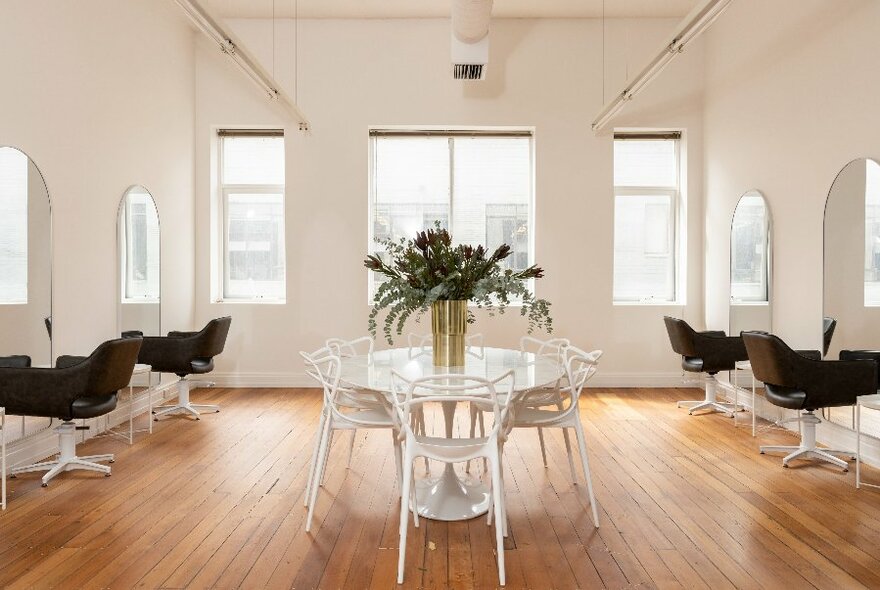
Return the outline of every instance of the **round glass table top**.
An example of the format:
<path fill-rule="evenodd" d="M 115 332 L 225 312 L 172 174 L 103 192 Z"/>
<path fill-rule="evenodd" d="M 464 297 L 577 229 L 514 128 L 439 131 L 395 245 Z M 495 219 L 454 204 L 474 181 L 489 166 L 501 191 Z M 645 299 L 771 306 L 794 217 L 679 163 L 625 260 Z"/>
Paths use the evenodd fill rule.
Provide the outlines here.
<path fill-rule="evenodd" d="M 510 370 L 514 372 L 514 391 L 521 391 L 554 383 L 563 376 L 564 368 L 552 358 L 508 349 L 484 347 L 473 347 L 465 354 L 465 367 L 442 367 L 433 365 L 432 350 L 428 348 L 398 348 L 374 352 L 372 356 L 363 355 L 342 358 L 341 380 L 355 387 L 383 392 L 391 392 L 391 382 L 392 370 L 396 371 L 406 379 L 411 380 L 434 375 L 457 374 L 482 377 L 489 380 L 497 379 Z"/>

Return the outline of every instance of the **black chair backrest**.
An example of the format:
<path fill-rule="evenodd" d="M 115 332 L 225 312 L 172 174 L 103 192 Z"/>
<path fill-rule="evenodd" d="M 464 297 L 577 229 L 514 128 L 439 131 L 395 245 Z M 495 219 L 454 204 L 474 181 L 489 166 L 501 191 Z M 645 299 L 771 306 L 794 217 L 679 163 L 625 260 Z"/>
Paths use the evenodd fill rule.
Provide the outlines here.
<path fill-rule="evenodd" d="M 197 352 L 199 358 L 212 358 L 223 352 L 230 327 L 232 318 L 227 316 L 211 320 L 198 334 L 196 339 L 198 339 Z"/>
<path fill-rule="evenodd" d="M 82 362 L 90 364 L 86 388 L 89 394 L 95 396 L 112 394 L 127 386 L 131 379 L 141 345 L 141 338 L 122 338 L 104 342 L 87 358 Z"/>
<path fill-rule="evenodd" d="M 681 319 L 675 318 L 668 316 L 664 316 L 664 321 L 673 351 L 682 356 L 687 357 L 699 357 L 696 347 L 694 337 L 696 333 L 688 323 Z"/>
<path fill-rule="evenodd" d="M 7 368 L 27 368 L 31 366 L 31 357 L 26 355 L 11 355 L 13 356 L 0 357 L 0 367 Z"/>
<path fill-rule="evenodd" d="M 785 360 L 793 354 L 798 354 L 776 336 L 765 332 L 752 332 L 742 332 L 742 338 L 745 344 L 754 377 L 761 382 L 782 387 L 795 387 L 796 373 L 794 364 Z"/>
<path fill-rule="evenodd" d="M 837 320 L 831 317 L 823 317 L 823 357 L 827 356 L 835 329 L 836 328 Z"/>

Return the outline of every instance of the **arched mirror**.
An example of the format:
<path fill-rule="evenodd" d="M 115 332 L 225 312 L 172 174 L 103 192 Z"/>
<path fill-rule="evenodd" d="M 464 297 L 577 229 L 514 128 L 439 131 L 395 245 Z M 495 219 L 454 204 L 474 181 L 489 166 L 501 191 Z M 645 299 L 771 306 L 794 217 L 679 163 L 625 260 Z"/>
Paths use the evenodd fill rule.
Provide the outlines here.
<path fill-rule="evenodd" d="M 16 148 L 0 146 L 0 356 L 29 355 L 34 366 L 52 366 L 52 268 L 51 209 L 48 191 L 42 175 L 34 162 L 24 153 Z"/>
<path fill-rule="evenodd" d="M 731 227 L 730 262 L 730 295 L 729 334 L 734 335 L 749 330 L 771 331 L 771 273 L 772 267 L 771 244 L 772 222 L 768 205 L 762 194 L 758 191 L 752 190 L 742 195 L 734 211 Z"/>
<path fill-rule="evenodd" d="M 148 336 L 161 336 L 160 312 L 160 230 L 158 213 L 154 199 L 147 189 L 138 185 L 130 187 L 124 194 L 120 202 L 118 213 L 118 250 L 119 288 L 118 305 L 119 329 L 122 334 L 133 333 Z"/>
<path fill-rule="evenodd" d="M 862 158 L 851 162 L 842 169 L 831 186 L 825 207 L 824 234 L 823 351 L 827 359 L 838 359 L 841 350 L 880 350 L 880 164 L 873 160 Z M 862 431 L 880 437 L 880 421 L 875 412 L 864 412 Z M 852 411 L 848 408 L 831 408 L 829 418 L 833 421 L 848 427 L 853 427 Z"/>

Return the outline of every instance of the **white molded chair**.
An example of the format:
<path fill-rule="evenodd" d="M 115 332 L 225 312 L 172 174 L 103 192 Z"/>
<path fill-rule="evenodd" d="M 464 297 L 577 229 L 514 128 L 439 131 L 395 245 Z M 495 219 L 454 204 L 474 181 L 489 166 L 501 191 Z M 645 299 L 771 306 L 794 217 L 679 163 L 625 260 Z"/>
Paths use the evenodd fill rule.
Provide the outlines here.
<path fill-rule="evenodd" d="M 505 584 L 504 552 L 503 539 L 506 534 L 506 514 L 503 501 L 502 446 L 510 430 L 509 405 L 513 392 L 513 371 L 509 371 L 493 381 L 480 377 L 455 374 L 436 375 L 409 381 L 396 372 L 392 372 L 392 399 L 403 447 L 398 578 L 398 584 L 403 582 L 409 510 L 418 513 L 412 486 L 414 461 L 417 456 L 447 463 L 466 462 L 476 458 L 487 458 L 491 466 L 491 482 L 490 525 L 493 512 L 496 526 L 496 546 L 500 586 Z M 461 402 L 490 404 L 495 418 L 493 426 L 486 436 L 462 438 L 435 437 L 417 434 L 411 426 L 413 413 L 428 402 Z"/>
<path fill-rule="evenodd" d="M 562 365 L 564 361 L 564 350 L 570 346 L 570 340 L 563 338 L 554 338 L 546 340 L 542 340 L 529 336 L 525 336 L 520 339 L 520 352 L 525 353 L 532 353 L 538 356 L 550 359 Z M 525 391 L 517 404 L 522 407 L 534 407 L 555 406 L 561 410 L 563 406 L 563 398 L 568 392 L 562 388 L 564 376 L 548 387 L 540 387 Z M 485 432 L 482 413 L 489 410 L 483 405 L 473 403 L 470 407 L 470 434 L 474 437 L 476 423 L 479 422 L 481 432 Z M 538 433 L 544 467 L 547 467 L 547 461 L 545 443 L 542 430 L 539 426 Z M 570 443 L 567 432 L 563 430 L 567 452 L 571 453 Z M 468 463 L 467 472 L 471 467 Z"/>
<path fill-rule="evenodd" d="M 348 405 L 351 392 L 339 387 L 341 363 L 340 357 L 333 354 L 329 348 L 325 347 L 312 353 L 299 352 L 305 362 L 308 374 L 319 382 L 323 389 L 324 402 L 314 443 L 309 476 L 305 492 L 305 501 L 308 506 L 308 513 L 305 530 L 310 531 L 318 490 L 321 486 L 328 457 L 332 433 L 337 430 L 378 429 L 388 429 L 392 431 L 398 476 L 400 482 L 400 460 L 401 454 L 398 436 L 394 427 L 394 419 L 384 407 L 353 407 Z"/>
<path fill-rule="evenodd" d="M 382 409 L 387 407 L 374 392 L 359 389 L 352 384 L 340 380 L 340 385 L 338 398 L 339 404 L 348 408 L 361 409 Z M 326 340 L 325 345 L 331 353 L 343 359 L 358 356 L 365 356 L 371 360 L 374 350 L 374 340 L 369 335 L 352 340 L 347 340 L 340 338 L 330 338 Z M 350 441 L 347 467 L 350 467 L 353 455 L 353 451 L 356 438 L 356 430 L 352 430 Z M 331 436 L 330 446 L 332 446 L 332 434 Z"/>
<path fill-rule="evenodd" d="M 542 408 L 529 407 L 527 401 L 522 406 L 518 400 L 513 410 L 513 428 L 548 428 L 555 427 L 562 428 L 564 434 L 569 427 L 575 431 L 595 525 L 598 529 L 598 512 L 594 494 L 584 433 L 580 419 L 578 403 L 580 395 L 586 383 L 596 373 L 598 360 L 602 354 L 601 349 L 587 353 L 575 347 L 565 348 L 565 364 L 567 383 L 567 407 L 553 410 Z M 566 446 L 573 484 L 577 486 L 577 478 L 570 446 Z"/>

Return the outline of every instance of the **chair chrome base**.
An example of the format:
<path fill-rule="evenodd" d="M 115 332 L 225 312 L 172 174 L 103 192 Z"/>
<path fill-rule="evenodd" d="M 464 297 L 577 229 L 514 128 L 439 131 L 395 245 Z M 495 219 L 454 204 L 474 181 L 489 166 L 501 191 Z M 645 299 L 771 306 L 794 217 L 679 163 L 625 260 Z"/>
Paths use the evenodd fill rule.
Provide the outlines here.
<path fill-rule="evenodd" d="M 705 380 L 705 399 L 701 400 L 681 401 L 677 402 L 677 407 L 687 406 L 689 410 L 689 415 L 693 415 L 695 411 L 706 410 L 728 414 L 730 418 L 734 417 L 734 412 L 739 410 L 733 404 L 717 401 L 717 382 L 714 375 L 706 375 Z"/>
<path fill-rule="evenodd" d="M 842 468 L 844 472 L 848 472 L 848 463 L 833 455 L 846 455 L 854 459 L 856 455 L 852 451 L 821 448 L 816 447 L 816 425 L 822 421 L 810 410 L 804 413 L 800 419 L 802 426 L 802 433 L 801 444 L 797 446 L 772 445 L 760 447 L 760 453 L 773 452 L 790 452 L 783 460 L 783 467 L 788 467 L 791 461 L 797 459 L 815 459 L 827 462 Z"/>
<path fill-rule="evenodd" d="M 99 464 L 98 461 L 114 462 L 114 454 L 109 454 L 79 457 L 75 454 L 75 437 L 76 427 L 73 422 L 65 422 L 54 429 L 59 433 L 60 445 L 60 451 L 57 460 L 43 462 L 21 467 L 17 467 L 10 470 L 10 478 L 22 473 L 40 471 L 48 471 L 42 478 L 42 486 L 47 487 L 49 481 L 61 472 L 76 470 L 87 470 L 102 473 L 108 478 L 111 474 L 111 467 Z"/>
<path fill-rule="evenodd" d="M 178 413 L 187 414 L 193 416 L 196 420 L 200 420 L 200 414 L 207 411 L 215 413 L 221 411 L 218 405 L 199 404 L 191 404 L 189 395 L 191 387 L 195 384 L 211 386 L 214 383 L 206 382 L 192 382 L 182 377 L 178 382 L 178 402 L 174 405 L 159 406 L 153 412 L 154 416 L 154 420 L 158 421 L 159 417 L 163 415 Z"/>

